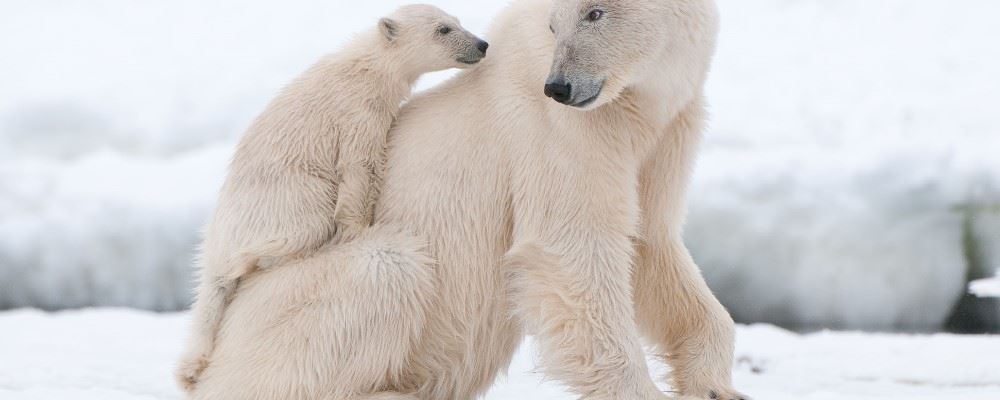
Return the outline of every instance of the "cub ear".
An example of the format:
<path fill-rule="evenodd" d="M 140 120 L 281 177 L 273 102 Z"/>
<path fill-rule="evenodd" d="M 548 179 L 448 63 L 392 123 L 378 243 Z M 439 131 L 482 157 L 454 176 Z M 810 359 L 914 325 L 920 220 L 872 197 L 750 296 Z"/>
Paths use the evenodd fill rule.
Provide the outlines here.
<path fill-rule="evenodd" d="M 379 29 L 384 38 L 389 42 L 394 41 L 397 36 L 398 32 L 398 27 L 397 22 L 391 19 L 387 18 L 381 18 L 378 23 Z"/>

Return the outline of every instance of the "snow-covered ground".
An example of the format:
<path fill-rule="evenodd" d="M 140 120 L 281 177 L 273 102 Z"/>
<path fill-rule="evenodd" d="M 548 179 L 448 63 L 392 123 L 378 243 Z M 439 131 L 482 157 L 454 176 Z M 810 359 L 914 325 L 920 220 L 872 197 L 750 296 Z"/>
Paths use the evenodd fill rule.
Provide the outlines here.
<path fill-rule="evenodd" d="M 713 288 L 739 319 L 802 326 L 887 329 L 941 327 L 962 296 L 970 279 L 989 277 L 1000 264 L 1000 122 L 995 115 L 1000 101 L 1000 46 L 996 46 L 1000 3 L 990 0 L 842 0 L 719 0 L 723 18 L 720 46 L 708 88 L 713 117 L 692 189 L 687 239 Z M 177 310 L 190 300 L 190 259 L 198 229 L 209 212 L 235 139 L 278 88 L 317 57 L 406 0 L 351 2 L 296 0 L 280 3 L 241 0 L 148 2 L 129 0 L 60 1 L 0 2 L 0 272 L 0 307 L 132 306 L 158 310 Z M 504 1 L 432 0 L 457 16 L 473 31 L 483 32 Z M 448 76 L 438 73 L 424 81 L 423 88 Z M 995 306 L 982 312 L 1000 314 Z"/>
<path fill-rule="evenodd" d="M 985 297 L 1000 297 L 1000 276 L 994 278 L 978 280 L 973 282 L 970 287 L 970 291 L 978 296 Z"/>
<path fill-rule="evenodd" d="M 873 400 L 877 399 L 936 400 L 998 399 L 1000 393 L 1000 337 L 935 335 L 931 336 L 884 335 L 827 332 L 800 335 L 765 325 L 739 326 L 734 380 L 737 387 L 758 399 L 775 400 Z M 103 309 L 49 314 L 27 310 L 0 312 L 0 398 L 7 400 L 52 400 L 56 399 L 97 400 L 122 400 L 181 399 L 180 391 L 173 384 L 172 367 L 186 333 L 187 318 L 185 314 L 156 314 L 137 311 Z M 486 399 L 493 400 L 573 399 L 554 382 L 543 382 L 542 377 L 533 371 L 533 350 L 529 341 L 518 353 L 507 376 L 499 380 Z M 658 365 L 653 367 L 657 374 L 663 374 L 664 368 Z"/>

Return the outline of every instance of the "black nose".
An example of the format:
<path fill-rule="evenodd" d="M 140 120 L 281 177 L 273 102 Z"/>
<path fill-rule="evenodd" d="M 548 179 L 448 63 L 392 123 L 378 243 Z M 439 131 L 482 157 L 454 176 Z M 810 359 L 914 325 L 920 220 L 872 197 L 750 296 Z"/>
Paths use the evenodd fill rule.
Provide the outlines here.
<path fill-rule="evenodd" d="M 551 81 L 546 83 L 544 89 L 545 95 L 562 104 L 566 104 L 570 101 L 572 88 L 570 84 L 565 82 L 560 79 L 560 80 Z"/>
<path fill-rule="evenodd" d="M 476 45 L 479 51 L 480 51 L 485 55 L 489 46 L 489 43 L 485 41 L 480 40 Z"/>

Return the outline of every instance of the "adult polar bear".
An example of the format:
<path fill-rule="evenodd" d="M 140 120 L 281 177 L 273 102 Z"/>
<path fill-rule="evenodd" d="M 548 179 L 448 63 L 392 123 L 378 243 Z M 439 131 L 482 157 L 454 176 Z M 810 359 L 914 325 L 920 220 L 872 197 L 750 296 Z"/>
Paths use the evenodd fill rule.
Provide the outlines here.
<path fill-rule="evenodd" d="M 392 133 L 384 191 L 377 207 L 376 226 L 351 243 L 330 246 L 310 258 L 256 273 L 243 282 L 221 329 L 217 348 L 192 397 L 201 399 L 470 399 L 482 394 L 507 365 L 525 333 L 534 334 L 540 349 L 542 371 L 586 399 L 664 399 L 648 374 L 639 335 L 647 337 L 672 366 L 675 389 L 689 398 L 741 399 L 731 386 L 734 323 L 706 286 L 682 242 L 683 195 L 703 122 L 702 90 L 714 48 L 717 19 L 713 0 L 520 0 L 503 13 L 490 33 L 493 54 L 480 66 L 413 100 L 402 112 Z"/>

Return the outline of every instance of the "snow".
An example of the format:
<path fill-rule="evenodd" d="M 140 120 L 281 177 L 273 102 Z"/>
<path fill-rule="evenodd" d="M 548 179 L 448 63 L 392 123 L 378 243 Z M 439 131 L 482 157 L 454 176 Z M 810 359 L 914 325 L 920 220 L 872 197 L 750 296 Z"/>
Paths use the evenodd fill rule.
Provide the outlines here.
<path fill-rule="evenodd" d="M 156 310 L 176 310 L 188 304 L 192 283 L 191 262 L 198 231 L 215 200 L 214 188 L 220 185 L 231 150 L 226 146 L 204 148 L 157 160 L 108 151 L 99 151 L 62 163 L 39 159 L 16 163 L 0 163 L 0 179 L 5 195 L 0 198 L 0 239 L 0 307 L 30 307 L 54 308 L 96 306 L 130 306 Z"/>
<path fill-rule="evenodd" d="M 978 280 L 971 283 L 970 290 L 975 295 L 983 297 L 1000 297 L 1000 276 L 995 278 Z"/>
<path fill-rule="evenodd" d="M 824 332 L 801 335 L 766 325 L 738 326 L 734 380 L 737 387 L 758 399 L 778 400 L 875 399 L 939 400 L 1000 398 L 1000 359 L 991 355 L 1000 354 L 1000 337 L 940 335 L 923 336 Z M 21 310 L 0 313 L 0 376 L 0 398 L 7 400 L 68 399 L 86 400 L 91 399 L 181 399 L 181 394 L 173 383 L 172 368 L 185 337 L 188 319 L 186 314 L 160 314 L 120 309 L 99 309 L 48 314 L 32 310 Z M 556 382 L 546 381 L 534 370 L 534 351 L 530 340 L 518 351 L 507 377 L 501 377 L 485 399 L 572 399 Z M 664 373 L 662 365 L 654 365 L 654 373 Z"/>
<path fill-rule="evenodd" d="M 279 7 L 268 1 L 218 0 L 208 4 L 198 0 L 181 0 L 166 2 L 141 2 L 125 0 L 97 0 L 84 3 L 68 3 L 56 0 L 0 3 L 0 48 L 5 56 L 0 68 L 0 155 L 72 157 L 110 146 L 120 151 L 159 155 L 191 149 L 208 143 L 234 141 L 279 88 L 323 54 L 336 48 L 354 33 L 374 25 L 378 18 L 409 1 L 341 2 L 302 0 L 283 2 Z M 465 25 L 481 33 L 494 13 L 504 4 L 472 4 L 457 0 L 435 2 L 460 17 Z"/>
<path fill-rule="evenodd" d="M 92 306 L 126 306 L 157 310 L 178 310 L 190 303 L 193 276 L 191 262 L 199 231 L 212 208 L 236 139 L 278 89 L 322 54 L 333 50 L 354 32 L 365 29 L 405 0 L 347 4 L 313 0 L 287 2 L 278 7 L 269 2 L 183 0 L 167 3 L 100 0 L 84 5 L 45 1 L 0 4 L 0 48 L 5 60 L 0 65 L 0 208 L 0 309 L 29 306 L 52 309 Z M 456 0 L 436 2 L 461 17 L 465 26 L 481 33 L 501 5 L 472 5 Z M 445 73 L 426 76 L 419 86 L 426 87 L 449 76 Z"/>
<path fill-rule="evenodd" d="M 990 276 L 1000 263 L 1000 129 L 995 110 L 1000 101 L 1000 49 L 993 40 L 1000 32 L 994 19 L 1000 4 L 989 0 L 963 0 L 943 6 L 936 0 L 837 1 L 719 0 L 723 18 L 720 46 L 707 91 L 713 116 L 691 190 L 687 241 L 714 290 L 741 321 L 769 321 L 791 326 L 881 329 L 937 329 L 947 320 L 970 279 Z M 280 4 L 246 0 L 148 2 L 97 0 L 84 3 L 40 0 L 0 4 L 0 193 L 0 308 L 31 306 L 52 309 L 89 306 L 129 306 L 157 310 L 180 310 L 190 300 L 191 258 L 198 230 L 210 211 L 234 142 L 275 91 L 312 61 L 405 0 L 369 2 L 289 1 Z M 474 32 L 482 33 L 505 2 L 436 0 Z M 424 88 L 449 76 L 441 72 L 422 81 Z"/>
<path fill-rule="evenodd" d="M 975 222 L 992 214 L 962 208 L 976 203 L 975 193 L 989 193 L 1000 202 L 1000 174 L 989 174 L 1000 169 L 999 159 L 985 152 L 963 151 L 961 158 L 910 145 L 887 148 L 816 149 L 802 146 L 753 149 L 709 148 L 702 156 L 691 193 L 686 239 L 716 293 L 742 321 L 766 321 L 790 326 L 881 329 L 929 329 L 943 325 L 965 291 L 970 268 L 966 245 L 971 242 L 984 251 L 1000 249 L 1000 237 L 986 235 L 998 227 Z M 967 224 L 985 231 L 980 237 Z M 983 265 L 991 261 L 984 253 Z"/>
<path fill-rule="evenodd" d="M 995 112 L 1000 100 L 1000 47 L 988 45 L 987 37 L 1000 37 L 1000 27 L 990 19 L 1000 8 L 996 2 L 977 0 L 942 3 L 935 1 L 729 1 L 720 1 L 723 18 L 720 45 L 708 92 L 713 118 L 690 195 L 690 214 L 686 239 L 716 293 L 741 321 L 770 321 L 791 326 L 881 329 L 934 329 L 944 323 L 966 290 L 967 279 L 990 274 L 1000 261 L 1000 125 Z"/>

